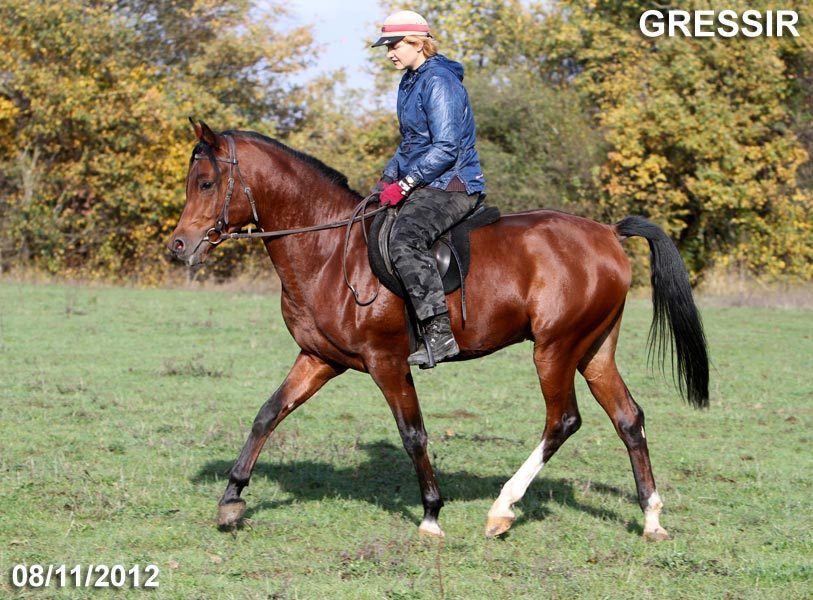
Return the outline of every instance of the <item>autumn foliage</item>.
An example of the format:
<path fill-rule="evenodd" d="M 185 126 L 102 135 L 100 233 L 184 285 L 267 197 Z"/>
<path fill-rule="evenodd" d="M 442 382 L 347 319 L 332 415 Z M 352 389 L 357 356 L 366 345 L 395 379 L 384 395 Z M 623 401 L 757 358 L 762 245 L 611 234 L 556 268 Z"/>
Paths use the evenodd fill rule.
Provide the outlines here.
<path fill-rule="evenodd" d="M 640 2 L 591 0 L 530 3 L 517 0 L 444 0 L 414 5 L 434 24 L 442 52 L 465 63 L 490 201 L 509 211 L 549 205 L 609 222 L 630 214 L 643 214 L 663 226 L 676 242 L 696 278 L 714 268 L 732 268 L 762 277 L 804 279 L 813 278 L 813 47 L 813 8 L 800 7 L 799 38 L 645 38 L 638 30 L 638 16 L 650 6 Z M 275 136 L 345 172 L 353 186 L 365 193 L 399 141 L 393 106 L 383 102 L 396 83 L 381 53 L 370 54 L 381 83 L 373 94 L 350 90 L 336 77 L 305 80 L 300 72 L 314 58 L 314 43 L 308 28 L 290 28 L 281 4 L 255 4 L 248 0 L 56 0 L 0 1 L 0 50 L 4 57 L 0 85 L 0 269 L 34 268 L 54 273 L 159 283 L 169 268 L 163 246 L 183 206 L 184 178 L 192 145 L 187 116 L 202 117 L 215 127 L 252 129 Z M 258 252 L 234 248 L 225 252 L 220 275 L 227 277 Z M 754 2 L 752 8 L 778 8 L 769 3 Z"/>
<path fill-rule="evenodd" d="M 266 23 L 274 23 L 280 11 L 251 16 L 249 2 L 208 0 L 124 1 L 0 0 L 0 44 L 7 69 L 0 81 L 0 164 L 3 263 L 32 264 L 53 273 L 158 281 L 166 267 L 164 244 L 183 203 L 183 178 L 191 150 L 188 115 L 213 115 L 216 121 L 235 127 L 266 129 L 295 120 L 299 108 L 284 87 L 285 77 L 302 68 L 311 39 L 307 30 L 279 33 Z"/>

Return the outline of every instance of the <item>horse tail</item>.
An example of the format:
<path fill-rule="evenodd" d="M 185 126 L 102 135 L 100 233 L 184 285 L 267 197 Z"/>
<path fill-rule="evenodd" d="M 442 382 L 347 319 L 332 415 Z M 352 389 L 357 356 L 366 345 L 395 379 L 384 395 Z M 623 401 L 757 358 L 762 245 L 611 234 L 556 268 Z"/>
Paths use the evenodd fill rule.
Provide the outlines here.
<path fill-rule="evenodd" d="M 658 358 L 662 368 L 666 361 L 667 345 L 671 353 L 672 373 L 674 378 L 677 365 L 677 382 L 681 395 L 696 408 L 708 407 L 709 401 L 708 393 L 709 365 L 706 340 L 701 320 L 693 298 L 686 267 L 675 245 L 660 227 L 639 216 L 629 216 L 614 225 L 620 239 L 637 236 L 646 238 L 650 247 L 653 317 L 648 340 L 650 362 Z"/>

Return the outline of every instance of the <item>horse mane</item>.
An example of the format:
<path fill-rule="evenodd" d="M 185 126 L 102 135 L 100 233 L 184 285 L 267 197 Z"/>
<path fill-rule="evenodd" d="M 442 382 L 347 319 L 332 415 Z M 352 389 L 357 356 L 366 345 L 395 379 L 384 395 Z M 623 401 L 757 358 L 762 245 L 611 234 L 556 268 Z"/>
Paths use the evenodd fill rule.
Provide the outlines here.
<path fill-rule="evenodd" d="M 223 134 L 237 136 L 257 140 L 269 144 L 275 148 L 282 150 L 297 159 L 305 163 L 327 178 L 331 182 L 341 188 L 352 193 L 357 196 L 361 196 L 358 192 L 350 187 L 347 176 L 316 158 L 308 154 L 292 148 L 282 143 L 277 140 L 256 132 L 250 131 L 230 130 L 222 132 Z"/>

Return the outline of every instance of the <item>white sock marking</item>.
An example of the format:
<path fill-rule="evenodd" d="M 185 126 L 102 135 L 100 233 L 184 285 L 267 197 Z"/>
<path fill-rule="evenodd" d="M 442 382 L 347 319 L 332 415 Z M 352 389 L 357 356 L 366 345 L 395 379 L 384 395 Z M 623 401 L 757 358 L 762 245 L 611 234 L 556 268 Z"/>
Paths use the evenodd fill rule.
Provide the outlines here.
<path fill-rule="evenodd" d="M 423 531 L 434 535 L 440 537 L 445 537 L 444 533 L 437 522 L 438 521 L 432 520 L 424 520 L 419 527 L 419 531 Z"/>
<path fill-rule="evenodd" d="M 657 491 L 655 491 L 648 500 L 646 509 L 645 510 L 645 521 L 644 532 L 653 532 L 661 529 L 659 521 L 659 517 L 663 504 L 661 499 Z"/>
<path fill-rule="evenodd" d="M 544 439 L 535 449 L 521 467 L 503 487 L 499 496 L 490 509 L 488 515 L 490 517 L 507 516 L 513 518 L 514 514 L 511 509 L 512 505 L 522 499 L 528 487 L 543 466 Z"/>

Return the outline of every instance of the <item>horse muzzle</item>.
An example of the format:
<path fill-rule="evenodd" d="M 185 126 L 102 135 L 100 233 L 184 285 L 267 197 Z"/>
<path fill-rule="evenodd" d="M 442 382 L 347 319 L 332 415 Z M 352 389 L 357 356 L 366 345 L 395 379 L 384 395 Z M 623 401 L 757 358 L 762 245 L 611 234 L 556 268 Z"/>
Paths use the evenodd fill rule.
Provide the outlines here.
<path fill-rule="evenodd" d="M 174 259 L 184 263 L 189 267 L 193 267 L 202 264 L 205 260 L 211 245 L 207 240 L 206 236 L 202 236 L 198 239 L 194 239 L 190 240 L 189 236 L 175 234 L 167 246 L 169 251 L 170 256 Z"/>

